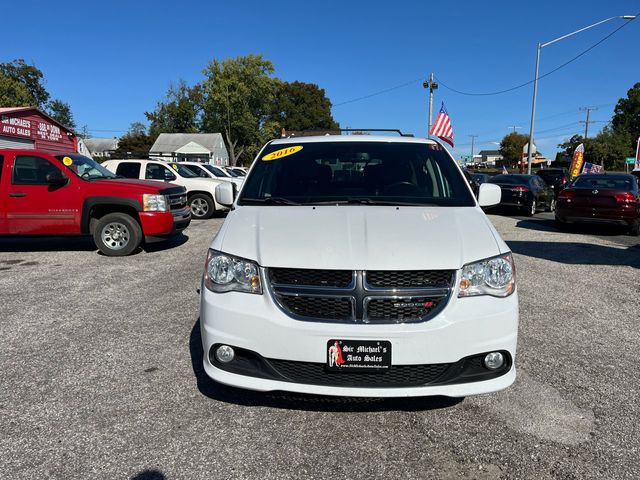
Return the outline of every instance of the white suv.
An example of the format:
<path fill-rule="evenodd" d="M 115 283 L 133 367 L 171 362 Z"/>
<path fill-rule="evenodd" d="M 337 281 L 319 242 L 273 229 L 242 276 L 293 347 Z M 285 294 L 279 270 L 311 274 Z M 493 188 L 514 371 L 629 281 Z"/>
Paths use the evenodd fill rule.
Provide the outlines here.
<path fill-rule="evenodd" d="M 481 184 L 477 202 L 457 163 L 440 143 L 424 139 L 378 136 L 327 136 L 279 139 L 268 143 L 257 156 L 238 198 L 234 200 L 231 185 L 221 185 L 216 192 L 219 202 L 234 205 L 209 249 L 202 283 L 200 313 L 205 370 L 211 378 L 224 384 L 260 391 L 280 390 L 329 395 L 382 397 L 440 395 L 458 397 L 501 390 L 514 383 L 518 320 L 518 303 L 512 254 L 480 207 L 500 203 L 500 188 L 493 184 Z"/>
<path fill-rule="evenodd" d="M 195 174 L 200 177 L 209 178 L 213 178 L 235 184 L 239 190 L 243 183 L 243 178 L 239 177 L 234 177 L 229 174 L 221 167 L 209 164 L 196 162 L 180 162 L 180 165 L 182 165 Z"/>
<path fill-rule="evenodd" d="M 169 163 L 160 161 L 148 160 L 126 159 L 122 160 L 107 160 L 101 164 L 117 175 L 127 178 L 154 180 L 169 182 L 186 188 L 193 219 L 208 219 L 217 211 L 227 211 L 229 207 L 219 204 L 215 199 L 215 189 L 222 182 L 211 178 L 202 178 L 185 168 L 179 163 Z"/>

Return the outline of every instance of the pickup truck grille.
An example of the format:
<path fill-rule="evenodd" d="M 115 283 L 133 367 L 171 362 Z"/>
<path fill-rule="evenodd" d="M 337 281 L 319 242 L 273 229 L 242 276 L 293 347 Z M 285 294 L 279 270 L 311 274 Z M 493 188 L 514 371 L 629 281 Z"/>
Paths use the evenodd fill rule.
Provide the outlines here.
<path fill-rule="evenodd" d="M 306 321 L 349 323 L 373 323 L 378 324 L 420 322 L 428 320 L 436 315 L 445 307 L 451 295 L 455 279 L 455 270 L 377 271 L 323 270 L 310 269 L 268 268 L 266 272 L 271 293 L 280 309 L 294 319 Z"/>
<path fill-rule="evenodd" d="M 170 210 L 181 210 L 187 206 L 187 195 L 185 187 L 172 187 L 160 191 L 160 193 L 166 196 L 169 204 Z"/>

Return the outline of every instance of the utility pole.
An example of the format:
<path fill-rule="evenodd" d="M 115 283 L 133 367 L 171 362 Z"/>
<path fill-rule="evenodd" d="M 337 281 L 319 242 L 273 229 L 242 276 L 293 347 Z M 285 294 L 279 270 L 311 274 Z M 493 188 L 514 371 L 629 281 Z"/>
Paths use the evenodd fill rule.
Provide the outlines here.
<path fill-rule="evenodd" d="M 509 126 L 506 128 L 513 129 L 513 133 L 516 133 L 516 129 L 522 128 L 519 126 L 515 126 L 515 125 L 513 126 Z"/>
<path fill-rule="evenodd" d="M 429 93 L 428 116 L 428 125 L 427 138 L 431 138 L 430 132 L 432 124 L 432 117 L 433 95 L 433 91 L 438 89 L 438 84 L 434 80 L 434 76 L 431 72 L 427 81 L 423 82 L 423 87 L 429 89 Z"/>
<path fill-rule="evenodd" d="M 474 160 L 474 147 L 475 137 L 476 139 L 478 135 L 469 135 L 470 138 L 471 136 L 471 161 L 473 164 Z"/>
<path fill-rule="evenodd" d="M 599 109 L 596 107 L 582 107 L 581 106 L 580 111 L 586 111 L 586 120 L 584 121 L 579 122 L 581 123 L 585 123 L 585 130 L 584 139 L 588 138 L 588 131 L 589 123 L 593 123 L 594 122 L 590 122 L 589 117 L 590 119 L 590 111 L 597 110 Z"/>

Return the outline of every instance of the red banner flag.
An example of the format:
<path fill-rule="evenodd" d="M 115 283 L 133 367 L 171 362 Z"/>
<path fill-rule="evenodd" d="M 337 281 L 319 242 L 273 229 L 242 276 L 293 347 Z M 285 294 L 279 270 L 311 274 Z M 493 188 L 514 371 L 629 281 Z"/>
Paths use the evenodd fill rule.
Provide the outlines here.
<path fill-rule="evenodd" d="M 583 166 L 584 160 L 584 145 L 580 144 L 574 151 L 573 157 L 570 168 L 570 177 L 572 178 L 578 175 L 581 171 Z"/>

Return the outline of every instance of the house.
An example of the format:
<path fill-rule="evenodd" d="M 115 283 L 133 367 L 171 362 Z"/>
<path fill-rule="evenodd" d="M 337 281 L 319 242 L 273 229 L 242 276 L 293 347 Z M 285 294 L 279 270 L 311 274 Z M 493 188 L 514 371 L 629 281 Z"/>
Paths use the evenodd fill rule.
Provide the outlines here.
<path fill-rule="evenodd" d="M 118 149 L 119 140 L 115 137 L 113 138 L 87 138 L 83 140 L 83 141 L 89 152 L 92 157 L 96 157 L 100 158 L 105 157 L 110 157 L 113 152 Z"/>
<path fill-rule="evenodd" d="M 217 133 L 161 133 L 149 151 L 149 159 L 169 161 L 194 161 L 216 165 L 229 165 L 229 156 L 221 134 Z"/>
<path fill-rule="evenodd" d="M 481 157 L 481 163 L 488 166 L 495 167 L 502 159 L 503 161 L 503 156 L 501 155 L 499 150 L 483 150 L 478 153 Z"/>

